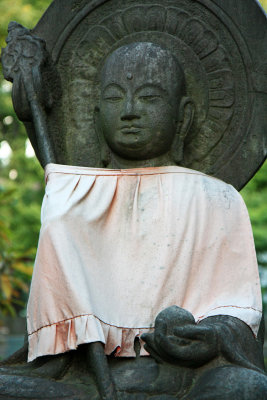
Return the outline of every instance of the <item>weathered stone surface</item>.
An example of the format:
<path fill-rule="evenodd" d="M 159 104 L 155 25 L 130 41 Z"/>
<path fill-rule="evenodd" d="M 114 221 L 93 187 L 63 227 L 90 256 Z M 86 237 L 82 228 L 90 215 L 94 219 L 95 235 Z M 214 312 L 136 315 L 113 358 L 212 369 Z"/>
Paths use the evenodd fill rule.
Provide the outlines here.
<path fill-rule="evenodd" d="M 267 102 L 266 69 L 266 20 L 256 3 L 252 0 L 241 3 L 223 0 L 167 0 L 160 5 L 148 0 L 65 1 L 55 0 L 32 32 L 14 23 L 10 26 L 8 46 L 2 57 L 5 76 L 14 81 L 13 98 L 17 114 L 24 121 L 36 152 L 43 166 L 49 162 L 96 167 L 126 168 L 143 165 L 147 166 L 168 165 L 176 163 L 219 177 L 240 189 L 256 171 L 266 155 L 265 136 L 267 121 L 263 110 Z M 106 358 L 100 343 L 79 346 L 77 350 L 60 355 L 40 357 L 31 363 L 27 363 L 27 345 L 9 359 L 0 364 L 0 398 L 35 399 L 55 398 L 78 399 L 118 398 L 123 399 L 184 399 L 205 400 L 209 399 L 264 400 L 267 392 L 267 378 L 264 372 L 262 352 L 263 336 L 262 328 L 256 339 L 248 326 L 234 317 L 220 316 L 207 318 L 196 325 L 191 315 L 178 307 L 171 307 L 159 314 L 155 326 L 155 333 L 142 336 L 152 357 L 139 357 L 136 344 L 137 359 L 117 359 L 112 355 Z M 115 103 L 122 98 L 115 93 L 103 95 L 111 83 L 119 84 L 121 71 L 126 74 L 126 59 L 130 64 L 140 53 L 150 54 L 152 59 L 132 72 L 141 77 L 136 90 L 143 89 L 158 68 L 159 90 L 171 89 L 165 97 L 155 92 L 142 96 L 161 98 L 159 109 L 154 108 L 156 124 L 143 113 L 142 117 L 150 126 L 145 135 L 156 137 L 158 124 L 165 139 L 150 148 L 147 141 L 138 155 L 130 148 L 121 148 L 114 142 L 115 124 L 119 111 Z M 20 43 L 20 56 L 12 60 L 13 44 Z M 183 118 L 175 117 L 173 111 L 182 105 Z M 170 64 L 171 76 L 165 77 L 165 60 Z M 128 111 L 124 118 L 128 120 L 141 117 Z M 132 94 L 130 83 L 126 88 L 131 95 L 129 104 L 134 100 L 135 86 Z M 257 29 L 248 28 L 248 19 L 257 22 Z M 182 327 L 189 325 L 180 337 L 176 326 Z M 136 132 L 131 133 L 126 140 L 131 141 Z M 127 78 L 137 84 L 131 73 Z M 26 89 L 26 77 L 30 83 Z M 114 105 L 105 105 L 106 100 Z M 173 150 L 173 142 L 178 147 Z"/>
<path fill-rule="evenodd" d="M 200 325 L 211 324 L 221 331 L 220 345 L 221 349 L 218 355 L 204 365 L 197 368 L 193 365 L 183 367 L 173 360 L 166 361 L 157 356 L 156 360 L 151 357 L 123 358 L 108 357 L 108 366 L 118 399 L 166 399 L 215 400 L 213 399 L 262 400 L 266 399 L 267 378 L 263 371 L 262 349 L 261 340 L 255 340 L 250 330 L 243 322 L 230 317 L 223 316 L 207 318 Z M 2 398 L 16 398 L 21 400 L 35 398 L 46 399 L 46 387 L 50 388 L 51 398 L 70 398 L 81 400 L 88 398 L 96 400 L 100 398 L 99 391 L 95 378 L 95 365 L 96 360 L 88 364 L 86 355 L 88 350 L 87 345 L 83 345 L 76 350 L 61 355 L 50 357 L 42 357 L 30 363 L 26 363 L 27 355 L 27 346 L 9 359 L 0 364 L 0 381 Z M 104 374 L 103 383 L 108 382 L 110 378 Z M 63 397 L 57 397 L 60 391 Z"/>
<path fill-rule="evenodd" d="M 28 377 L 23 376 L 9 375 L 0 375 L 0 389 L 1 387 L 0 399 L 36 399 L 36 398 L 45 400 L 52 399 L 71 399 L 84 400 L 88 398 L 87 394 L 78 389 L 73 388 L 69 385 L 66 385 L 59 383 L 54 382 L 50 380 L 38 378 L 33 379 Z"/>
<path fill-rule="evenodd" d="M 136 41 L 149 41 L 167 47 L 176 54 L 185 71 L 189 95 L 197 106 L 194 122 L 186 141 L 183 165 L 218 177 L 240 189 L 253 175 L 266 157 L 266 120 L 265 113 L 267 97 L 266 65 L 267 61 L 266 48 L 266 18 L 255 1 L 237 2 L 218 0 L 214 1 L 206 0 L 190 1 L 167 0 L 159 5 L 150 0 L 140 1 L 127 0 L 123 2 L 119 0 L 79 1 L 69 0 L 64 2 L 63 9 L 60 1 L 54 1 L 49 9 L 32 32 L 44 39 L 61 78 L 62 92 L 62 101 L 55 101 L 54 107 L 48 117 L 48 123 L 58 162 L 75 165 L 98 166 L 100 161 L 98 140 L 94 132 L 93 113 L 98 93 L 98 72 L 104 60 L 110 52 L 122 45 Z"/>

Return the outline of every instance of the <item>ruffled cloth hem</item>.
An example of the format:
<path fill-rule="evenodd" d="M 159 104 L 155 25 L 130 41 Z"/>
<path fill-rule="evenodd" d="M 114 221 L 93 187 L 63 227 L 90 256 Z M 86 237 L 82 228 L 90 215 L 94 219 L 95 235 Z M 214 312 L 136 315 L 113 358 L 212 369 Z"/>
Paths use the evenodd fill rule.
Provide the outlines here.
<path fill-rule="evenodd" d="M 29 348 L 28 357 L 28 362 L 32 361 L 38 357 L 46 355 L 53 355 L 63 353 L 67 351 L 77 349 L 78 345 L 100 341 L 105 345 L 105 354 L 109 355 L 115 351 L 115 356 L 122 357 L 137 357 L 134 348 L 134 340 L 139 337 L 140 345 L 140 356 L 148 356 L 149 354 L 144 348 L 144 343 L 140 338 L 143 333 L 153 332 L 154 328 L 126 328 L 110 325 L 100 320 L 93 315 L 82 315 L 45 326 L 28 335 Z"/>

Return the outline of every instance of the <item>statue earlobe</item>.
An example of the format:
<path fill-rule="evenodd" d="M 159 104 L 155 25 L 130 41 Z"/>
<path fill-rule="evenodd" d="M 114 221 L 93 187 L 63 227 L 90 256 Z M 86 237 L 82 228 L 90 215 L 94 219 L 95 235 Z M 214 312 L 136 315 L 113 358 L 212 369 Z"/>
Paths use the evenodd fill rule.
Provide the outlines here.
<path fill-rule="evenodd" d="M 110 151 L 105 140 L 100 124 L 100 120 L 99 115 L 100 110 L 98 106 L 96 106 L 94 110 L 94 123 L 95 131 L 97 135 L 99 141 L 100 151 L 101 163 L 104 167 L 108 167 L 111 162 L 111 156 Z"/>
<path fill-rule="evenodd" d="M 195 107 L 195 106 L 192 100 L 188 97 L 183 97 L 181 101 L 179 112 L 179 126 L 180 124 L 179 131 L 177 133 L 183 140 L 184 141 L 187 135 L 191 128 L 194 119 Z"/>
<path fill-rule="evenodd" d="M 183 159 L 184 147 L 184 142 L 187 135 L 192 125 L 194 117 L 195 107 L 193 101 L 188 97 L 183 97 L 180 104 L 179 111 L 179 119 L 177 125 L 177 129 L 175 137 L 173 142 L 172 149 L 172 155 L 174 160 L 176 164 L 180 164 Z"/>

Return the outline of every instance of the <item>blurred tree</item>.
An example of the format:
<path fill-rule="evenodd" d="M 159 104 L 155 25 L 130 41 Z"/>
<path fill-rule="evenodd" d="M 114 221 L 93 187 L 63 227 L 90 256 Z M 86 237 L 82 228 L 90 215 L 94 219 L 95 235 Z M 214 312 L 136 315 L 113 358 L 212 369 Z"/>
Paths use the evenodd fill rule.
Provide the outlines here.
<path fill-rule="evenodd" d="M 11 93 L 11 84 L 3 79 L 2 73 L 0 73 L 0 321 L 3 314 L 9 314 L 13 315 L 18 311 L 24 309 L 27 298 L 40 227 L 40 207 L 43 195 L 43 172 L 32 151 L 28 141 L 23 124 L 18 121 L 12 106 Z M 50 0 L 15 0 L 11 2 L 7 0 L 0 0 L 0 45 L 4 48 L 8 23 L 14 20 L 32 29 L 51 2 Z"/>
<path fill-rule="evenodd" d="M 263 296 L 263 301 L 265 312 L 267 311 L 267 162 L 265 162 L 263 166 L 251 181 L 246 186 L 241 192 L 248 208 L 249 213 L 252 225 L 257 255 L 260 271 L 261 280 Z"/>
<path fill-rule="evenodd" d="M 7 312 L 12 314 L 25 304 L 40 227 L 40 207 L 43 195 L 43 172 L 38 162 L 32 155 L 23 125 L 17 119 L 14 112 L 11 99 L 11 84 L 5 81 L 0 72 L 0 315 Z M 266 210 L 267 198 L 267 165 L 265 164 L 252 181 L 243 189 L 242 194 L 248 206 L 254 232 L 256 248 L 261 269 L 265 303 L 267 304 L 267 214 Z M 33 28 L 52 0 L 0 0 L 0 46 L 4 47 L 7 34 L 7 28 L 9 21 L 15 20 L 28 28 Z M 267 0 L 260 1 L 267 12 Z"/>
<path fill-rule="evenodd" d="M 267 0 L 259 0 L 259 1 L 267 13 Z"/>
<path fill-rule="evenodd" d="M 0 260 L 0 314 L 10 314 L 14 316 L 16 314 L 16 310 L 24 308 L 32 272 L 32 264 L 34 253 L 34 249 L 30 249 L 26 251 L 23 248 L 20 252 L 14 245 L 15 241 L 10 240 L 10 231 L 8 228 L 8 218 L 3 212 L 13 199 L 15 190 L 9 189 L 11 190 L 0 190 Z"/>

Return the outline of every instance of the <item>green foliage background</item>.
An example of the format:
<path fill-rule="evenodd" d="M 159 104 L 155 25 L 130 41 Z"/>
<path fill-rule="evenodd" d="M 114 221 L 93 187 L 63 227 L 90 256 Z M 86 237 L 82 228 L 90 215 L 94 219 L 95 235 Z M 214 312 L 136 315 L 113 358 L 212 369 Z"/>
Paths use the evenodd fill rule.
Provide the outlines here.
<path fill-rule="evenodd" d="M 25 157 L 25 148 L 26 134 L 23 125 L 17 120 L 12 106 L 11 95 L 11 86 L 3 80 L 2 74 L 0 74 L 0 143 L 7 140 L 13 152 L 8 166 L 0 162 L 0 325 L 1 323 L 1 314 L 13 314 L 24 311 L 38 239 L 40 224 L 40 207 L 44 191 L 43 172 L 36 159 Z M 248 207 L 253 227 L 256 248 L 261 271 L 264 300 L 267 308 L 267 213 L 266 209 L 267 199 L 267 165 L 266 163 L 242 192 L 244 198 Z M 33 28 L 51 1 L 46 0 L 0 0 L 0 45 L 4 48 L 8 22 L 14 20 L 29 28 Z M 9 176 L 11 170 L 17 171 L 17 178 L 12 180 Z M 261 0 L 262 5 L 267 9 L 267 0 Z M 13 119 L 11 123 L 6 119 L 10 115 Z"/>

